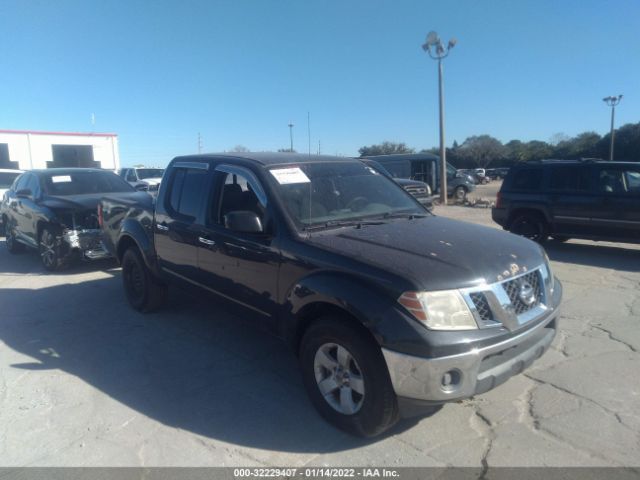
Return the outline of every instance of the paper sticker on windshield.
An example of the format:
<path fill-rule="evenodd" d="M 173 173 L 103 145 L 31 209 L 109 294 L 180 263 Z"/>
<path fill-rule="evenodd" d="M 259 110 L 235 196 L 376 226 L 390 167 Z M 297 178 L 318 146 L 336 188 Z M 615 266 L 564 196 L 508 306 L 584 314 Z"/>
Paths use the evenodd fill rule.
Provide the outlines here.
<path fill-rule="evenodd" d="M 60 175 L 58 176 L 52 176 L 51 179 L 52 183 L 58 183 L 71 182 L 72 180 L 71 176 L 67 175 Z"/>
<path fill-rule="evenodd" d="M 309 183 L 310 179 L 306 175 L 298 166 L 293 168 L 289 168 L 275 169 L 270 170 L 271 174 L 275 177 L 279 184 L 284 185 L 288 184 Z"/>

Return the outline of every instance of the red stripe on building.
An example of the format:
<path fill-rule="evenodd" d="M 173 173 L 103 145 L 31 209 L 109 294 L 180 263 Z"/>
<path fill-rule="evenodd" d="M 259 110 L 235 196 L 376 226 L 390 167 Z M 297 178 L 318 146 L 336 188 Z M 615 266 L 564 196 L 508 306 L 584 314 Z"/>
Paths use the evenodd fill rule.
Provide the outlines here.
<path fill-rule="evenodd" d="M 114 133 L 92 133 L 70 132 L 63 132 L 41 131 L 34 131 L 12 130 L 0 130 L 0 134 L 4 133 L 9 134 L 21 134 L 44 135 L 49 135 L 72 136 L 82 136 L 105 137 L 117 137 L 118 135 Z"/>

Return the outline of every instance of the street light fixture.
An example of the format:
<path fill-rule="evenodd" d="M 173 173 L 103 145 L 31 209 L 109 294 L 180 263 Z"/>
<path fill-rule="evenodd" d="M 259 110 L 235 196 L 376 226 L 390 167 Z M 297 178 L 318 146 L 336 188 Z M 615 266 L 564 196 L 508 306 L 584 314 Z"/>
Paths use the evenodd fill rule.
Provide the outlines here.
<path fill-rule="evenodd" d="M 442 205 L 447 205 L 447 169 L 445 139 L 444 114 L 444 101 L 442 71 L 442 60 L 447 57 L 451 49 L 455 47 L 457 40 L 454 38 L 450 39 L 446 47 L 443 44 L 439 36 L 435 31 L 430 31 L 427 36 L 425 42 L 422 46 L 423 50 L 428 53 L 430 57 L 438 62 L 438 77 L 439 99 L 439 119 L 440 141 L 440 201 Z"/>
<path fill-rule="evenodd" d="M 610 140 L 610 144 L 609 161 L 613 161 L 614 153 L 614 136 L 615 132 L 614 127 L 614 122 L 615 108 L 620 102 L 623 96 L 622 94 L 615 96 L 609 96 L 602 99 L 611 109 L 611 123 Z"/>

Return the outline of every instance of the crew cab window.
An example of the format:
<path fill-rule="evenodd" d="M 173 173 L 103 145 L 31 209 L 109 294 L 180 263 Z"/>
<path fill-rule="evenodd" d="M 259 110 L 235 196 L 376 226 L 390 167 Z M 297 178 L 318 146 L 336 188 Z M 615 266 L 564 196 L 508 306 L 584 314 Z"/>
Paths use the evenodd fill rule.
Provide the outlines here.
<path fill-rule="evenodd" d="M 169 208 L 175 213 L 192 219 L 196 219 L 200 206 L 200 202 L 205 192 L 207 176 L 207 170 L 199 169 L 179 168 L 175 168 L 172 178 L 169 200 Z"/>
<path fill-rule="evenodd" d="M 250 211 L 256 213 L 264 225 L 265 221 L 266 206 L 256 193 L 256 190 L 261 188 L 256 184 L 256 180 L 247 175 L 242 174 L 240 171 L 233 173 L 218 171 L 218 185 L 221 185 L 220 197 L 217 211 L 212 212 L 213 216 L 209 219 L 213 222 L 224 226 L 224 216 L 228 213 L 234 211 Z"/>
<path fill-rule="evenodd" d="M 590 189 L 590 168 L 581 166 L 579 167 L 571 166 L 552 167 L 551 172 L 550 188 L 553 190 L 566 191 L 586 191 Z"/>
<path fill-rule="evenodd" d="M 528 191 L 535 191 L 541 189 L 542 177 L 542 169 L 522 169 L 515 172 L 511 187 L 513 190 Z"/>

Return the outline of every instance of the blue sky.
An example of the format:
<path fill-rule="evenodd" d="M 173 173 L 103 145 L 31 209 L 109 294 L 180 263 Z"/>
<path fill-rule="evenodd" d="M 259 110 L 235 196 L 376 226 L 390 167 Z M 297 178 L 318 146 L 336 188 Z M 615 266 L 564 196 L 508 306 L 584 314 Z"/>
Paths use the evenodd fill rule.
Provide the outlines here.
<path fill-rule="evenodd" d="M 436 64 L 420 48 L 429 29 L 438 31 L 445 41 L 454 35 L 459 43 L 444 63 L 448 145 L 474 134 L 490 134 L 505 142 L 513 138 L 547 140 L 556 132 L 573 135 L 590 129 L 604 134 L 609 128 L 609 112 L 600 98 L 619 93 L 626 95 L 616 112 L 616 124 L 640 121 L 640 3 L 636 0 L 605 1 L 575 0 L 410 1 L 212 0 L 41 1 L 0 0 L 0 55 L 3 73 L 0 82 L 0 129 L 116 132 L 119 136 L 122 164 L 165 165 L 174 155 L 198 152 L 197 136 L 201 132 L 204 151 L 223 151 L 240 144 L 256 151 L 289 147 L 289 121 L 294 123 L 294 149 L 307 152 L 307 115 L 310 111 L 312 151 L 321 140 L 322 154 L 356 155 L 359 147 L 387 140 L 402 141 L 416 148 L 427 148 L 438 144 Z"/>

